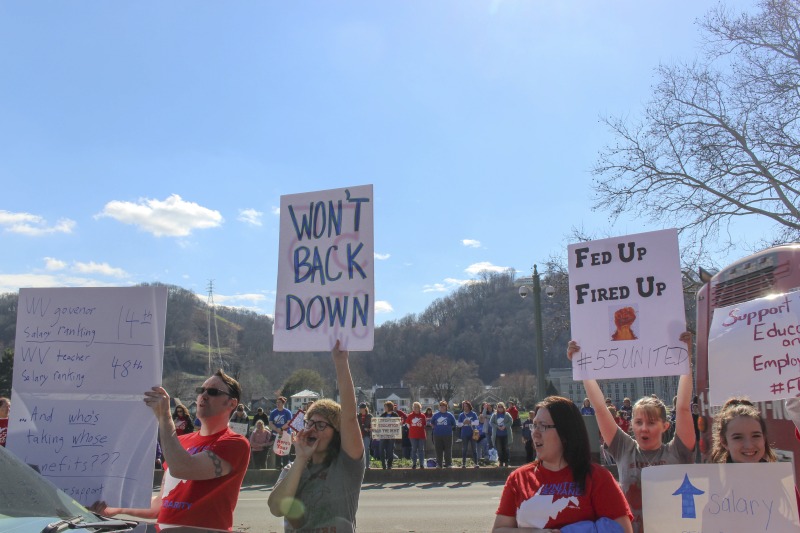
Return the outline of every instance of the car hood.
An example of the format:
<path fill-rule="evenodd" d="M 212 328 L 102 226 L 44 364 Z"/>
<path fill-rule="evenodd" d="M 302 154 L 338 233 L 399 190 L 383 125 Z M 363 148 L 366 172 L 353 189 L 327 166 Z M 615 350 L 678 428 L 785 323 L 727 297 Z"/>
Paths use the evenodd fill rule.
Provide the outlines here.
<path fill-rule="evenodd" d="M 42 531 L 50 524 L 57 522 L 61 519 L 55 516 L 51 517 L 8 517 L 0 518 L 0 530 L 4 533 L 34 533 Z M 129 531 L 136 533 L 157 533 L 154 524 L 139 523 L 135 528 Z M 94 529 L 90 530 L 78 528 L 66 530 L 70 532 L 77 532 L 92 533 Z"/>

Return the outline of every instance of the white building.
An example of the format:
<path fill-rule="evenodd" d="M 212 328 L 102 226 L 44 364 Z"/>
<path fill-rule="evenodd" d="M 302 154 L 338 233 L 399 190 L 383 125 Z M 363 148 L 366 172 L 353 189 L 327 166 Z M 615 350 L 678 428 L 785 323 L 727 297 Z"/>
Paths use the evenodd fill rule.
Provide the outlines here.
<path fill-rule="evenodd" d="M 300 408 L 301 408 L 303 404 L 315 401 L 320 398 L 320 394 L 310 390 L 304 390 L 295 394 L 290 397 L 290 404 L 289 408 L 294 414 Z"/>
<path fill-rule="evenodd" d="M 632 378 L 597 380 L 605 397 L 610 397 L 615 406 L 619 407 L 625 397 L 631 398 L 632 403 L 644 396 L 655 394 L 670 408 L 672 404 L 672 400 L 677 392 L 677 388 L 679 376 L 660 376 L 656 377 Z M 572 376 L 572 368 L 554 368 L 547 374 L 547 378 L 559 392 L 559 394 L 570 399 L 580 407 L 587 394 L 581 381 L 573 381 Z"/>

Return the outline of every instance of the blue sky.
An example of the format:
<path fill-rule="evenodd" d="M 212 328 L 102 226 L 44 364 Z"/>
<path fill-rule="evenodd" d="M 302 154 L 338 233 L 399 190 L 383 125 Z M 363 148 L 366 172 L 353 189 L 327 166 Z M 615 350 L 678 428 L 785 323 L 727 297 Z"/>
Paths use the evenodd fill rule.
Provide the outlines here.
<path fill-rule="evenodd" d="M 612 140 L 599 118 L 605 115 L 637 116 L 648 99 L 657 63 L 693 59 L 699 38 L 695 20 L 716 3 L 705 0 L 663 2 L 567 0 L 475 0 L 280 2 L 256 1 L 126 1 L 36 2 L 9 0 L 0 3 L 0 237 L 0 293 L 24 287 L 125 285 L 157 281 L 179 285 L 204 296 L 209 279 L 215 280 L 215 302 L 273 314 L 276 289 L 279 197 L 286 194 L 374 183 L 377 324 L 418 312 L 486 268 L 530 271 L 532 264 L 565 252 L 571 226 L 618 235 L 656 229 L 644 221 L 625 218 L 610 226 L 605 212 L 591 212 L 590 169 L 600 148 Z M 731 6 L 751 8 L 753 2 L 731 2 Z"/>

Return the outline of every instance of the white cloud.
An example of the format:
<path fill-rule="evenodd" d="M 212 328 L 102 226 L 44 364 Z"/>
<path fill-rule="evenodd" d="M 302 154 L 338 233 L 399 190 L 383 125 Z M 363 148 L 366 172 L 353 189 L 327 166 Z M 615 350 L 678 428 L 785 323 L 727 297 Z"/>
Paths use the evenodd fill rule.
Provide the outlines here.
<path fill-rule="evenodd" d="M 128 277 L 128 273 L 120 268 L 111 267 L 108 263 L 95 263 L 93 260 L 87 263 L 81 262 L 74 262 L 72 270 L 82 274 L 97 274 L 119 278 L 123 278 Z"/>
<path fill-rule="evenodd" d="M 511 267 L 496 266 L 489 262 L 479 262 L 468 266 L 464 271 L 472 275 L 476 275 L 483 271 L 497 272 L 500 273 L 505 272 Z"/>
<path fill-rule="evenodd" d="M 215 304 L 235 306 L 237 302 L 245 302 L 256 303 L 265 301 L 267 298 L 264 294 L 256 293 L 252 293 L 229 295 L 223 295 L 214 293 L 214 298 Z"/>
<path fill-rule="evenodd" d="M 255 226 L 262 226 L 262 222 L 261 219 L 264 213 L 251 208 L 246 209 L 239 209 L 239 215 L 237 220 Z"/>
<path fill-rule="evenodd" d="M 32 236 L 38 236 L 56 233 L 71 233 L 76 226 L 76 222 L 67 218 L 59 219 L 54 226 L 48 226 L 46 220 L 40 216 L 28 213 L 18 213 L 0 210 L 0 227 L 3 227 L 6 232 L 15 233 Z"/>
<path fill-rule="evenodd" d="M 116 281 L 109 282 L 90 278 L 60 274 L 49 274 L 28 273 L 24 274 L 14 274 L 0 275 L 0 293 L 12 292 L 16 292 L 21 288 L 78 287 L 93 287 L 118 286 L 120 282 Z"/>
<path fill-rule="evenodd" d="M 218 211 L 206 208 L 196 203 L 184 201 L 179 195 L 173 194 L 163 201 L 154 199 L 140 199 L 138 203 L 122 201 L 112 201 L 107 203 L 102 212 L 95 217 L 109 217 L 126 224 L 135 225 L 156 236 L 181 237 L 189 236 L 193 230 L 211 228 L 221 225 L 224 220 L 222 216 Z"/>
<path fill-rule="evenodd" d="M 377 260 L 386 260 L 390 258 L 392 256 L 389 254 L 383 254 L 376 252 L 374 254 L 374 258 Z"/>
<path fill-rule="evenodd" d="M 378 300 L 380 301 L 375 301 L 375 314 L 381 314 L 390 313 L 394 311 L 392 305 L 387 301 L 382 301 Z"/>
<path fill-rule="evenodd" d="M 474 280 L 462 280 L 454 278 L 446 278 L 443 283 L 436 283 L 423 286 L 423 293 L 438 292 L 448 292 L 461 286 L 472 282 Z"/>
<path fill-rule="evenodd" d="M 480 248 L 481 246 L 481 242 L 477 240 L 471 239 L 462 239 L 462 244 L 467 247 L 476 248 Z"/>
<path fill-rule="evenodd" d="M 280 214 L 280 207 L 272 206 L 270 210 L 271 214 L 277 216 L 281 215 Z"/>
<path fill-rule="evenodd" d="M 44 257 L 46 270 L 53 271 L 63 270 L 67 267 L 67 263 L 63 261 L 54 258 L 48 257 Z"/>

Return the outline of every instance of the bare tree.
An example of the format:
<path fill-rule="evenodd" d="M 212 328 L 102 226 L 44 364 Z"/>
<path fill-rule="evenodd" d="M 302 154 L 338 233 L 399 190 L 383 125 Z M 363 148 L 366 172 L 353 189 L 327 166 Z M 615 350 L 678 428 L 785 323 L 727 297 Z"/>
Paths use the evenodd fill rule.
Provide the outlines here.
<path fill-rule="evenodd" d="M 639 123 L 619 118 L 604 119 L 617 138 L 614 143 L 604 148 L 594 168 L 596 200 L 595 208 L 610 210 L 614 218 L 626 212 L 678 227 L 693 245 L 696 255 L 728 229 L 731 222 L 743 216 L 757 215 L 773 221 L 778 231 L 770 237 L 771 243 L 800 239 L 800 123 L 800 3 L 796 0 L 762 0 L 759 14 L 735 14 L 722 5 L 711 11 L 700 24 L 705 36 L 700 58 L 692 64 L 658 66 L 653 97 Z M 729 234 L 718 245 L 734 245 Z"/>
<path fill-rule="evenodd" d="M 536 376 L 528 371 L 521 371 L 503 375 L 497 380 L 496 385 L 500 387 L 501 393 L 504 399 L 517 401 L 520 408 L 532 408 L 536 396 Z"/>
<path fill-rule="evenodd" d="M 408 374 L 407 379 L 411 382 L 422 387 L 425 392 L 440 400 L 444 400 L 449 403 L 461 386 L 468 383 L 477 377 L 477 365 L 460 360 L 455 361 L 438 355 L 429 354 L 419 360 Z"/>

